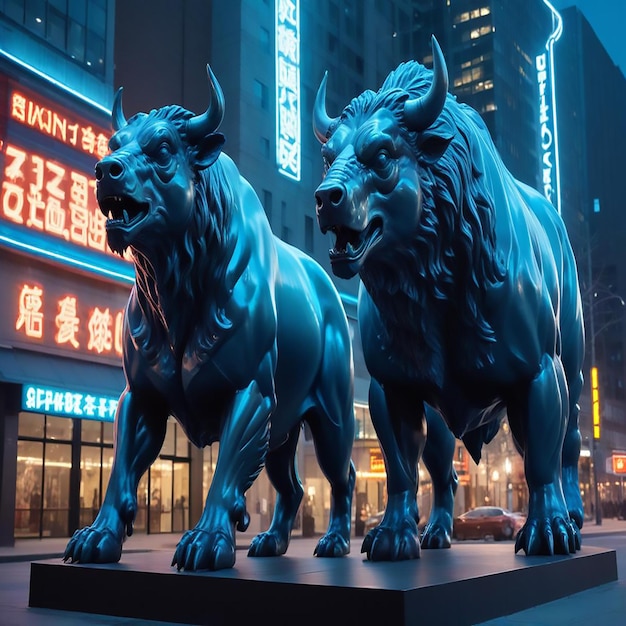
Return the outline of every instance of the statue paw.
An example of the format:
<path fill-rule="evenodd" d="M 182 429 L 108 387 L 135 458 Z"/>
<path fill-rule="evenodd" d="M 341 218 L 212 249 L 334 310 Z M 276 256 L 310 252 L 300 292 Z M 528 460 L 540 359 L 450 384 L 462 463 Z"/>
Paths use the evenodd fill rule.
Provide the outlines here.
<path fill-rule="evenodd" d="M 178 570 L 184 569 L 188 571 L 203 570 L 215 570 L 231 568 L 235 562 L 235 546 L 234 537 L 221 530 L 206 531 L 196 528 L 185 533 L 177 545 L 171 565 L 176 566 Z"/>
<path fill-rule="evenodd" d="M 277 533 L 268 530 L 256 536 L 252 541 L 248 552 L 248 556 L 253 557 L 264 557 L 279 556 L 285 554 L 288 546 L 288 541 L 281 539 Z"/>
<path fill-rule="evenodd" d="M 443 549 L 451 547 L 451 538 L 449 528 L 439 523 L 428 523 L 423 532 L 421 539 L 421 547 L 425 549 Z"/>
<path fill-rule="evenodd" d="M 350 550 L 350 541 L 337 532 L 327 532 L 319 541 L 314 551 L 314 555 L 321 557 L 340 557 L 349 554 Z"/>
<path fill-rule="evenodd" d="M 63 561 L 87 563 L 114 563 L 120 560 L 122 551 L 123 537 L 118 535 L 108 528 L 98 528 L 90 526 L 75 531 L 67 546 L 63 556 Z"/>
<path fill-rule="evenodd" d="M 366 554 L 369 561 L 396 561 L 420 558 L 420 545 L 416 522 L 409 518 L 403 523 L 395 527 L 380 525 L 370 531 L 366 536 L 362 545 L 361 552 Z"/>
<path fill-rule="evenodd" d="M 538 518 L 530 517 L 519 532 L 516 540 L 515 549 L 516 554 L 521 548 L 528 555 L 574 554 L 581 546 L 580 532 L 575 522 L 560 516 Z"/>

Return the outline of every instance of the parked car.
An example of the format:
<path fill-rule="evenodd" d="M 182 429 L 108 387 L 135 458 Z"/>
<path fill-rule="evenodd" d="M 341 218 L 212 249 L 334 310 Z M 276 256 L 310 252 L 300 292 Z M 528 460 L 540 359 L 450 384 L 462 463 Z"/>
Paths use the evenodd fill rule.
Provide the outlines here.
<path fill-rule="evenodd" d="M 525 517 L 518 513 L 514 513 L 500 507 L 488 506 L 482 506 L 470 510 L 454 519 L 453 528 L 453 537 L 459 540 L 472 539 L 484 539 L 492 536 L 494 540 L 513 539 L 525 522 Z"/>

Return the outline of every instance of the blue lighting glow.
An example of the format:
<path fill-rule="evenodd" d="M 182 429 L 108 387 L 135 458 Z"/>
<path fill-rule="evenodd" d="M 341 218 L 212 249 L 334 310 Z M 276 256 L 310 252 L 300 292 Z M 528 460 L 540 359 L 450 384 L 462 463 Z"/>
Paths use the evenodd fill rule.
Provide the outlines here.
<path fill-rule="evenodd" d="M 560 215 L 561 211 L 561 198 L 558 130 L 556 100 L 554 56 L 554 44 L 561 37 L 563 30 L 563 22 L 559 13 L 554 7 L 549 0 L 542 0 L 552 13 L 553 31 L 548 38 L 545 47 L 547 51 L 536 57 L 537 78 L 540 90 L 540 111 L 542 162 L 542 179 L 544 190 L 544 194 L 553 204 Z M 546 87 L 548 80 L 550 93 L 546 94 Z"/>
<path fill-rule="evenodd" d="M 275 60 L 276 76 L 276 157 L 278 169 L 280 173 L 299 182 L 301 175 L 301 138 L 300 93 L 300 9 L 299 0 L 276 0 L 275 9 L 275 42 L 276 56 Z"/>
<path fill-rule="evenodd" d="M 125 262 L 112 258 L 99 261 L 78 258 L 77 253 L 72 250 L 72 256 L 53 250 L 49 241 L 45 241 L 36 237 L 29 237 L 30 241 L 25 241 L 28 235 L 22 234 L 18 237 L 12 235 L 9 228 L 0 223 L 0 243 L 10 248 L 42 259 L 61 263 L 78 270 L 91 272 L 106 278 L 125 283 L 133 283 L 135 279 L 133 266 Z"/>
<path fill-rule="evenodd" d="M 111 110 L 94 101 L 88 98 L 84 95 L 53 78 L 49 75 L 28 64 L 6 51 L 0 48 L 0 56 L 2 56 L 31 73 L 43 79 L 73 96 L 94 107 L 110 116 Z"/>
<path fill-rule="evenodd" d="M 75 417 L 85 419 L 113 422 L 119 399 L 115 397 L 81 392 L 79 391 L 31 384 L 22 386 L 22 409 L 26 411 L 69 417 Z"/>

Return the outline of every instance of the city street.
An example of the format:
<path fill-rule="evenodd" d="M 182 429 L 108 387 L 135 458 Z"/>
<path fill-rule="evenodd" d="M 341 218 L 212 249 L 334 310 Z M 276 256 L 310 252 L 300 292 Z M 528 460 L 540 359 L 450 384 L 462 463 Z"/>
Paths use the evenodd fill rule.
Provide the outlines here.
<path fill-rule="evenodd" d="M 584 528 L 583 539 L 585 545 L 617 550 L 619 580 L 566 598 L 508 616 L 484 622 L 485 626 L 531 624 L 540 626 L 561 624 L 570 626 L 594 624 L 619 624 L 626 613 L 626 582 L 623 575 L 626 570 L 626 521 L 605 520 L 601 528 L 590 523 Z M 162 622 L 149 621 L 28 608 L 28 597 L 30 561 L 0 562 L 0 625 L 5 626 L 30 626 L 35 625 L 70 626 L 88 623 L 95 625 L 120 624 L 157 624 Z M 171 551 L 177 539 L 174 535 L 134 536 L 127 545 L 127 550 L 156 550 Z M 64 541 L 49 540 L 50 549 L 54 552 L 63 546 Z M 33 550 L 41 550 L 45 540 L 32 542 Z M 15 558 L 26 558 L 21 544 L 20 549 L 15 551 Z M 269 608 L 267 618 L 259 623 L 274 623 Z M 0 555 L 4 560 L 11 549 L 1 548 Z M 242 549 L 246 544 L 246 536 L 239 544 Z M 237 558 L 245 558 L 245 551 L 240 551 Z M 358 539 L 353 545 L 353 551 L 358 548 Z M 489 550 L 489 541 L 484 550 Z"/>

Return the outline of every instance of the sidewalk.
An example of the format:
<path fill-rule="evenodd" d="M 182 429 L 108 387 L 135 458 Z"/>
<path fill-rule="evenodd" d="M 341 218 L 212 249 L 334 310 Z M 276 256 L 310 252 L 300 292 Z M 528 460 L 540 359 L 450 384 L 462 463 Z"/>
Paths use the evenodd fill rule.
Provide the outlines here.
<path fill-rule="evenodd" d="M 68 542 L 70 538 L 51 538 L 49 539 L 17 539 L 13 547 L 0 547 L 0 563 L 41 560 L 62 557 Z M 136 533 L 126 540 L 123 553 L 136 552 L 144 552 L 158 550 L 167 550 L 173 552 L 182 534 L 183 533 L 151 534 Z M 586 522 L 581 532 L 583 544 L 589 544 L 594 536 L 604 536 L 619 533 L 626 533 L 626 520 L 604 519 L 600 527 L 592 521 Z M 250 532 L 238 532 L 236 537 L 238 550 L 247 550 L 250 543 L 255 534 Z M 361 537 L 352 539 L 353 549 L 360 548 Z M 300 537 L 294 536 L 293 541 Z"/>

